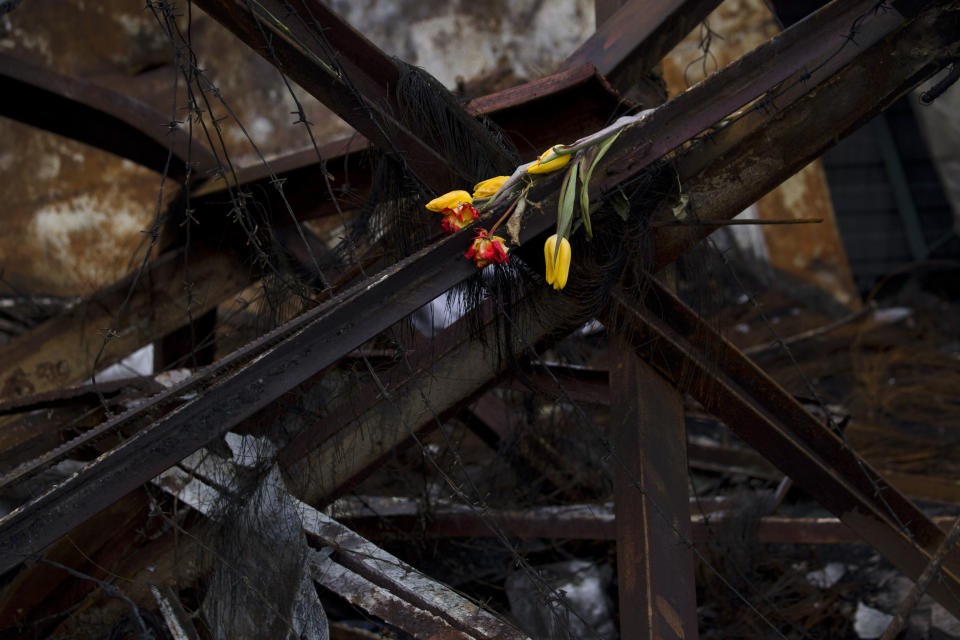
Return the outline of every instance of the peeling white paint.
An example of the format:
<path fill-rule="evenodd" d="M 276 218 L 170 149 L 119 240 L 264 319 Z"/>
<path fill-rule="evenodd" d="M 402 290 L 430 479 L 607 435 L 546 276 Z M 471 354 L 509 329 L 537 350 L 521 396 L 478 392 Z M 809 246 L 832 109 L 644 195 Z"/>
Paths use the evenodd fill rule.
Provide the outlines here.
<path fill-rule="evenodd" d="M 63 238 L 65 234 L 91 229 L 101 229 L 120 234 L 140 231 L 142 227 L 141 211 L 134 213 L 129 211 L 117 210 L 107 206 L 86 195 L 80 195 L 69 200 L 39 209 L 35 215 L 32 227 L 34 232 L 45 238 Z"/>
<path fill-rule="evenodd" d="M 25 241 L 41 248 L 48 259 L 49 268 L 69 269 L 82 279 L 94 280 L 112 254 L 118 261 L 125 262 L 128 257 L 129 243 L 122 241 L 140 233 L 152 214 L 144 206 L 131 201 L 123 202 L 120 207 L 115 196 L 102 200 L 93 198 L 88 195 L 81 195 L 42 207 L 36 211 L 29 225 Z"/>
<path fill-rule="evenodd" d="M 39 160 L 37 169 L 35 174 L 37 178 L 50 180 L 58 177 L 60 173 L 61 161 L 60 155 L 56 154 L 44 154 Z"/>
<path fill-rule="evenodd" d="M 357 2 L 353 0 L 332 0 L 332 7 L 385 51 L 426 69 L 448 87 L 454 87 L 458 76 L 468 79 L 495 70 L 505 56 L 516 76 L 534 78 L 553 72 L 559 63 L 593 33 L 595 27 L 593 3 L 588 0 L 555 0 L 546 4 L 535 0 L 518 0 L 493 7 L 489 13 L 458 13 L 456 3 L 426 7 L 413 2 Z"/>
<path fill-rule="evenodd" d="M 811 193 L 811 190 L 808 184 L 807 178 L 809 174 L 816 166 L 812 163 L 807 165 L 797 173 L 783 183 L 779 186 L 779 191 L 783 199 L 784 209 L 789 213 L 800 212 L 801 214 L 794 217 L 801 217 L 809 207 L 805 205 Z"/>
<path fill-rule="evenodd" d="M 134 37 L 140 35 L 146 26 L 145 21 L 141 16 L 133 14 L 117 13 L 112 15 L 113 19 L 120 24 L 126 35 Z"/>
<path fill-rule="evenodd" d="M 262 116 L 258 116 L 251 122 L 251 134 L 257 142 L 265 140 L 268 136 L 274 132 L 274 126 L 268 118 Z"/>
<path fill-rule="evenodd" d="M 13 37 L 0 40 L 0 46 L 6 49 L 22 48 L 33 53 L 42 55 L 45 66 L 53 66 L 53 55 L 50 49 L 50 43 L 48 34 L 44 33 L 33 33 L 17 27 L 9 31 Z"/>

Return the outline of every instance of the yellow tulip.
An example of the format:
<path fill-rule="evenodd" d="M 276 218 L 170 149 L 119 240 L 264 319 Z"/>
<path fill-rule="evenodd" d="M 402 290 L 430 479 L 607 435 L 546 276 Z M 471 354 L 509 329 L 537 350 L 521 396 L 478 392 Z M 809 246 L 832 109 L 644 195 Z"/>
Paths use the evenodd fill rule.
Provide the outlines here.
<path fill-rule="evenodd" d="M 563 167 L 570 161 L 570 154 L 559 156 L 547 162 L 543 162 L 544 158 L 548 157 L 558 145 L 552 147 L 542 154 L 534 164 L 527 168 L 527 172 L 531 174 L 541 174 L 553 172 Z"/>
<path fill-rule="evenodd" d="M 571 258 L 571 247 L 569 241 L 565 238 L 561 238 L 559 252 L 557 248 L 557 233 L 548 238 L 544 246 L 546 280 L 547 284 L 552 284 L 555 290 L 563 289 L 567 283 Z"/>
<path fill-rule="evenodd" d="M 509 178 L 509 176 L 499 176 L 482 181 L 475 185 L 473 191 L 473 198 L 486 198 L 494 195 Z"/>
<path fill-rule="evenodd" d="M 436 212 L 441 212 L 447 209 L 452 209 L 462 203 L 472 204 L 473 200 L 469 193 L 463 190 L 454 190 L 430 201 L 426 206 L 428 210 Z"/>

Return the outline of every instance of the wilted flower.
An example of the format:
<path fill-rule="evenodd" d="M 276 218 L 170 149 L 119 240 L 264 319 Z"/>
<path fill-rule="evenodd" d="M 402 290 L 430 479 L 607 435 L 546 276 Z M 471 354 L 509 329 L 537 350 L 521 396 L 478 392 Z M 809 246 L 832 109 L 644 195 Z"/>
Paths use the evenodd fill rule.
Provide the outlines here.
<path fill-rule="evenodd" d="M 547 162 L 542 162 L 545 158 L 551 155 L 558 145 L 556 145 L 543 153 L 534 164 L 527 168 L 527 173 L 538 174 L 550 173 L 559 169 L 566 165 L 570 159 L 570 155 L 561 155 Z"/>
<path fill-rule="evenodd" d="M 427 209 L 435 212 L 442 212 L 446 209 L 453 209 L 462 203 L 472 204 L 473 200 L 469 193 L 463 190 L 456 190 L 447 193 L 432 200 L 426 206 Z"/>
<path fill-rule="evenodd" d="M 569 241 L 565 238 L 561 238 L 559 250 L 557 250 L 557 233 L 548 238 L 544 246 L 546 283 L 553 285 L 556 290 L 563 289 L 567 283 L 571 258 L 571 247 Z"/>
<path fill-rule="evenodd" d="M 462 202 L 451 209 L 449 208 L 442 211 L 444 215 L 441 225 L 444 232 L 451 234 L 463 228 L 478 218 L 478 211 L 470 204 L 466 202 Z"/>
<path fill-rule="evenodd" d="M 497 236 L 489 236 L 487 231 L 481 228 L 477 230 L 477 234 L 470 248 L 464 256 L 475 261 L 476 267 L 482 269 L 493 262 L 502 263 L 509 261 L 504 238 Z"/>
<path fill-rule="evenodd" d="M 482 181 L 474 186 L 473 197 L 477 199 L 493 196 L 509 178 L 509 176 L 498 176 Z"/>

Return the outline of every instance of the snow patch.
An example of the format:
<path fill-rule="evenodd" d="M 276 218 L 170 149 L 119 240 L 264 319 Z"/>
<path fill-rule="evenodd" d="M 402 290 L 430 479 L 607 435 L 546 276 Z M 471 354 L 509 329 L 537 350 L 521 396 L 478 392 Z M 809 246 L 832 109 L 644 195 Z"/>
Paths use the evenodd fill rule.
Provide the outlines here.
<path fill-rule="evenodd" d="M 855 616 L 854 629 L 860 639 L 867 640 L 872 640 L 881 637 L 893 617 L 867 605 L 862 602 L 858 602 Z"/>

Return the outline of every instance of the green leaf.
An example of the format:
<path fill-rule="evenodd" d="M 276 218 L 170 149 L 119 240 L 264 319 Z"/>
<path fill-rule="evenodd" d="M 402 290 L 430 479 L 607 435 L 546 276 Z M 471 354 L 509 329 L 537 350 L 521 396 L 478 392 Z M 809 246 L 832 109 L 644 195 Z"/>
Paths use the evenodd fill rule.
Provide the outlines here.
<path fill-rule="evenodd" d="M 558 239 L 556 246 L 554 259 L 555 261 L 561 243 L 561 239 L 569 236 L 570 229 L 573 218 L 574 209 L 576 204 L 576 194 L 577 176 L 580 163 L 580 159 L 574 161 L 564 177 L 560 191 L 558 205 L 557 233 Z"/>
<path fill-rule="evenodd" d="M 609 200 L 611 204 L 617 213 L 624 221 L 628 221 L 630 210 L 630 204 L 628 198 L 624 195 L 622 191 L 618 191 L 612 195 Z"/>
<path fill-rule="evenodd" d="M 593 235 L 592 226 L 590 218 L 590 209 L 589 188 L 588 181 L 583 181 L 580 191 L 580 203 L 581 217 L 588 237 L 592 239 Z"/>
<path fill-rule="evenodd" d="M 592 174 L 599 162 L 607 152 L 618 137 L 622 133 L 623 129 L 621 129 L 601 143 L 598 150 L 589 167 L 585 173 L 583 180 L 585 185 L 588 184 L 592 176 Z"/>
<path fill-rule="evenodd" d="M 591 150 L 584 158 L 585 170 L 581 172 L 582 186 L 580 193 L 580 204 L 581 214 L 588 237 L 592 238 L 593 234 L 590 216 L 590 210 L 589 185 L 593 172 L 600 161 L 610 148 L 622 131 L 622 128 L 605 140 L 597 147 Z"/>

